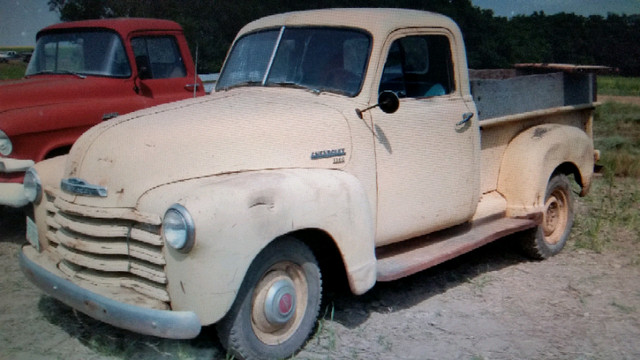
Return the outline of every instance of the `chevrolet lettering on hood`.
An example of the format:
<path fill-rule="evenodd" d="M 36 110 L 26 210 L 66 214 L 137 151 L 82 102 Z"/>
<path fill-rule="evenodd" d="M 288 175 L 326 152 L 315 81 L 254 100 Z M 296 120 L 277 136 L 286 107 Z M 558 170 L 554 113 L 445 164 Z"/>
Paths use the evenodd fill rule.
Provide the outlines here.
<path fill-rule="evenodd" d="M 83 179 L 75 178 L 70 178 L 66 179 L 61 179 L 61 188 L 66 192 L 71 194 L 87 196 L 106 197 L 107 195 L 107 191 L 106 187 L 90 184 Z"/>
<path fill-rule="evenodd" d="M 311 157 L 312 160 L 337 157 L 343 156 L 347 155 L 346 154 L 344 147 L 339 149 L 325 150 L 312 152 Z"/>

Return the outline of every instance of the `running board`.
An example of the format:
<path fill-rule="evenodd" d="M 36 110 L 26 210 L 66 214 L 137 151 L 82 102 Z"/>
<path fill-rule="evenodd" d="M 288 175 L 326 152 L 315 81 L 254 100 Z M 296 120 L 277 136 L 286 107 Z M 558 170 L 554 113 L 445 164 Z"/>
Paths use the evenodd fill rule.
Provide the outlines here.
<path fill-rule="evenodd" d="M 392 281 L 418 272 L 434 266 L 477 248 L 505 236 L 537 226 L 541 221 L 541 216 L 536 216 L 532 218 L 507 218 L 501 217 L 497 219 L 477 221 L 472 224 L 468 223 L 441 231 L 405 241 L 384 246 L 376 249 L 377 263 L 377 281 Z"/>

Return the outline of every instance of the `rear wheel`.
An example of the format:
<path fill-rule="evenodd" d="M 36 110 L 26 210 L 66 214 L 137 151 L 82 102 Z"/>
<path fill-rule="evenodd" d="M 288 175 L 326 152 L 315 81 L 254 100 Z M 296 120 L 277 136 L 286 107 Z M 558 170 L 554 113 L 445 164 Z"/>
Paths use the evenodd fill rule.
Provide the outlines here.
<path fill-rule="evenodd" d="M 320 271 L 313 253 L 305 244 L 294 238 L 281 238 L 272 243 L 259 254 L 249 268 L 235 302 L 228 314 L 218 325 L 218 333 L 222 343 L 232 355 L 243 359 L 278 359 L 290 357 L 304 344 L 316 321 L 321 301 L 321 278 Z"/>
<path fill-rule="evenodd" d="M 566 175 L 560 174 L 552 177 L 547 186 L 544 206 L 542 224 L 526 233 L 523 242 L 523 247 L 526 253 L 532 257 L 538 259 L 545 259 L 559 253 L 565 245 L 570 234 L 574 219 L 573 202 L 573 198 L 570 187 L 570 182 Z"/>

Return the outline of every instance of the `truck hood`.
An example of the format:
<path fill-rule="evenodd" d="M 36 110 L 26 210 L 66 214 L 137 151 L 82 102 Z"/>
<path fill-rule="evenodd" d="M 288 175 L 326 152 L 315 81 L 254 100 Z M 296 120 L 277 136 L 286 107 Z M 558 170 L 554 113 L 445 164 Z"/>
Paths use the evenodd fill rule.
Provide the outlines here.
<path fill-rule="evenodd" d="M 298 168 L 343 168 L 348 161 L 351 151 L 351 136 L 345 114 L 347 110 L 355 116 L 353 99 L 331 94 L 316 94 L 298 89 L 276 88 L 240 88 L 197 99 L 191 99 L 142 110 L 92 128 L 77 141 L 70 154 L 65 173 L 67 178 L 79 178 L 91 184 L 107 187 L 108 194 L 106 198 L 72 195 L 65 192 L 62 196 L 67 200 L 84 205 L 106 207 L 135 207 L 138 200 L 146 191 L 165 184 L 229 173 L 267 169 Z"/>
<path fill-rule="evenodd" d="M 94 89 L 98 89 L 103 86 L 100 81 L 88 81 L 72 75 L 43 75 L 18 80 L 6 81 L 0 82 L 0 112 L 1 113 L 11 110 L 50 105 L 65 102 L 72 102 L 88 93 L 95 93 Z M 56 92 L 51 90 L 56 88 Z"/>

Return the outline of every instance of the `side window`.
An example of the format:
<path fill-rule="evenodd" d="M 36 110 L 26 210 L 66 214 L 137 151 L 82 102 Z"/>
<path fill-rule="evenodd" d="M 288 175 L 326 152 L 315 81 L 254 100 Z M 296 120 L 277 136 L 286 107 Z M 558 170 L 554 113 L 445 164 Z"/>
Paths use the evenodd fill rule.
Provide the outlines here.
<path fill-rule="evenodd" d="M 186 70 L 177 44 L 175 38 L 169 36 L 153 37 L 137 37 L 132 39 L 131 42 L 139 75 L 141 79 L 177 78 L 186 76 Z"/>
<path fill-rule="evenodd" d="M 449 39 L 442 35 L 427 35 L 423 36 L 410 36 L 398 39 L 393 42 L 390 48 L 382 75 L 379 91 L 393 91 L 400 97 L 420 98 L 438 96 L 449 94 L 455 90 L 452 59 Z"/>

